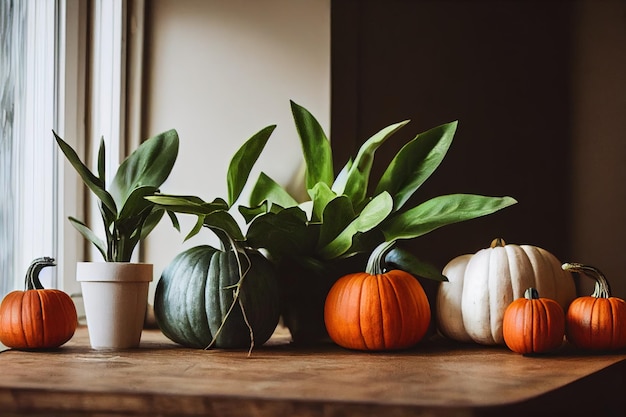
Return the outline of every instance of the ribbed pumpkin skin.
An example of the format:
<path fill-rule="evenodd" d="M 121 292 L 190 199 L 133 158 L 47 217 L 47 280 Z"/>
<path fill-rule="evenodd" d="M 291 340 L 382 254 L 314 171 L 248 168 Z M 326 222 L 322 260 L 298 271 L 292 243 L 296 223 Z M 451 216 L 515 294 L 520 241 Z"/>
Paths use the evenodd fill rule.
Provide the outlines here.
<path fill-rule="evenodd" d="M 543 353 L 552 351 L 558 348 L 563 344 L 565 332 L 565 315 L 562 308 L 556 301 L 545 298 L 530 299 L 526 298 L 519 298 L 511 303 L 505 311 L 503 323 L 503 336 L 506 344 L 512 351 L 522 354 Z"/>
<path fill-rule="evenodd" d="M 162 332 L 173 341 L 187 347 L 206 348 L 212 341 L 233 301 L 233 287 L 239 280 L 238 266 L 234 252 L 223 252 L 207 245 L 203 245 L 186 250 L 175 257 L 162 273 L 155 292 L 154 310 L 157 323 Z M 239 297 L 254 333 L 254 343 L 258 346 L 266 342 L 274 331 L 278 323 L 280 311 L 277 279 L 275 271 L 267 259 L 257 253 L 249 253 L 252 265 L 244 279 Z M 219 334 L 213 346 L 219 348 L 244 348 L 250 346 L 250 332 L 245 322 L 239 303 L 237 303 Z M 245 257 L 239 256 L 245 270 Z"/>
<path fill-rule="evenodd" d="M 327 331 L 332 340 L 340 346 L 350 349 L 373 351 L 395 350 L 411 347 L 420 341 L 425 335 L 429 325 L 431 315 L 428 299 L 420 283 L 409 273 L 397 269 L 381 274 L 371 275 L 365 272 L 346 275 L 339 279 L 330 290 L 326 300 L 324 314 Z"/>
<path fill-rule="evenodd" d="M 0 306 L 0 341 L 8 347 L 27 350 L 36 349 L 51 349 L 61 346 L 72 338 L 78 325 L 76 309 L 72 299 L 63 291 L 52 289 L 35 289 L 23 291 L 14 291 L 6 295 Z"/>
<path fill-rule="evenodd" d="M 505 344 L 502 332 L 502 325 L 505 310 L 513 300 L 523 297 L 526 288 L 535 288 L 543 297 L 555 300 L 565 311 L 576 295 L 575 284 L 570 272 L 561 270 L 561 264 L 557 258 L 546 250 L 535 246 L 507 244 L 483 249 L 472 255 L 463 255 L 453 259 L 445 266 L 443 273 L 448 278 L 448 282 L 442 282 L 438 290 L 436 307 L 438 328 L 443 335 L 454 340 L 488 345 Z"/>
<path fill-rule="evenodd" d="M 566 332 L 568 341 L 577 347 L 590 350 L 614 350 L 626 347 L 626 303 L 623 299 L 615 297 L 604 298 L 585 296 L 576 299 L 572 302 L 566 314 Z"/>

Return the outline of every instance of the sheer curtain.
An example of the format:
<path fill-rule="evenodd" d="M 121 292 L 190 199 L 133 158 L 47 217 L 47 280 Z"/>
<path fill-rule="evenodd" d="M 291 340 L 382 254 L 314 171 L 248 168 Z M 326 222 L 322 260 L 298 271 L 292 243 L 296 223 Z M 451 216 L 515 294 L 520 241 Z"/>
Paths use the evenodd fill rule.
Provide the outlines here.
<path fill-rule="evenodd" d="M 52 134 L 53 129 L 62 134 L 72 125 L 80 125 L 76 112 L 67 111 L 65 100 L 68 90 L 63 82 L 66 73 L 72 75 L 67 59 L 70 53 L 76 55 L 76 50 L 68 52 L 65 33 L 70 2 L 76 6 L 80 0 L 1 0 L 0 5 L 0 244 L 0 297 L 12 290 L 23 288 L 26 269 L 33 259 L 44 255 L 57 258 L 57 268 L 45 268 L 41 275 L 43 286 L 73 291 L 66 285 L 72 272 L 63 273 L 66 265 L 64 231 L 59 219 L 65 216 L 64 209 L 75 215 L 75 208 L 69 208 L 80 200 L 75 191 L 68 194 L 60 185 L 63 181 L 63 171 L 59 169 L 58 153 Z M 77 97 L 67 98 L 77 106 L 84 106 Z M 73 19 L 72 25 L 78 26 L 77 19 Z M 79 83 L 75 78 L 69 83 Z"/>
<path fill-rule="evenodd" d="M 25 6 L 23 1 L 17 0 L 0 1 L 0 67 L 0 213 L 0 277 L 12 277 L 15 273 L 14 263 L 16 226 L 15 221 L 15 202 L 14 141 L 15 106 L 16 96 L 20 90 L 18 74 L 23 71 L 24 51 L 20 46 L 25 38 L 24 28 L 25 14 Z M 0 279 L 0 297 L 12 290 L 14 283 L 10 279 Z"/>
<path fill-rule="evenodd" d="M 67 216 L 88 217 L 89 211 L 83 203 L 84 186 L 72 169 L 57 151 L 51 131 L 55 130 L 82 155 L 90 155 L 97 147 L 100 137 L 105 136 L 110 154 L 108 160 L 115 166 L 142 141 L 141 116 L 144 0 L 0 0 L 0 299 L 10 290 L 22 288 L 24 274 L 30 261 L 38 256 L 55 256 L 59 265 L 55 268 L 46 268 L 42 274 L 44 285 L 74 293 L 80 290 L 74 279 L 75 261 L 86 260 L 85 249 L 89 246 L 67 220 Z M 86 89 L 91 92 L 90 99 L 86 99 Z"/>

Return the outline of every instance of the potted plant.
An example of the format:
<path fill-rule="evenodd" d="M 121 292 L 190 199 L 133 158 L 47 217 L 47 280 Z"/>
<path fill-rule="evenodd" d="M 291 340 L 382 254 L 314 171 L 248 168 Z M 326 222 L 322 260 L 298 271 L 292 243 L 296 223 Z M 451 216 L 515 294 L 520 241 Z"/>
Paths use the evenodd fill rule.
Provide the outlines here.
<path fill-rule="evenodd" d="M 495 197 L 467 194 L 442 195 L 408 208 L 409 200 L 441 163 L 452 142 L 457 124 L 453 122 L 439 126 L 417 135 L 399 150 L 376 184 L 370 185 L 370 174 L 376 150 L 389 138 L 407 124 L 408 120 L 385 127 L 366 141 L 338 174 L 333 173 L 332 150 L 328 139 L 319 123 L 309 111 L 292 101 L 290 106 L 300 139 L 306 164 L 305 183 L 310 200 L 300 203 L 265 173 L 261 173 L 250 195 L 250 207 L 240 207 L 248 222 L 247 245 L 264 248 L 278 265 L 281 288 L 284 296 L 282 300 L 284 322 L 290 330 L 294 341 L 307 344 L 323 340 L 327 337 L 323 319 L 323 308 L 327 293 L 336 280 L 347 273 L 364 271 L 369 256 L 378 247 L 385 246 L 384 261 L 389 268 L 402 269 L 418 277 L 439 281 L 446 279 L 439 270 L 395 244 L 399 241 L 417 238 L 443 226 L 487 215 L 516 203 L 512 197 Z"/>
<path fill-rule="evenodd" d="M 452 141 L 456 128 L 456 122 L 440 126 L 418 135 L 399 151 L 374 188 L 368 186 L 375 150 L 409 121 L 404 121 L 386 127 L 366 141 L 338 175 L 334 173 L 330 143 L 317 120 L 304 108 L 291 101 L 293 116 L 301 141 L 306 168 L 306 187 L 311 200 L 300 203 L 263 171 L 251 191 L 249 205 L 237 207 L 248 225 L 245 235 L 236 228 L 227 227 L 234 222 L 225 212 L 232 208 L 236 198 L 229 198 L 229 204 L 220 198 L 208 203 L 197 197 L 162 195 L 148 198 L 170 210 L 198 215 L 198 222 L 189 237 L 205 226 L 221 233 L 229 228 L 239 247 L 263 250 L 277 267 L 281 294 L 282 319 L 291 332 L 294 342 L 304 344 L 315 343 L 327 338 L 323 315 L 324 302 L 329 289 L 338 278 L 347 273 L 364 270 L 368 257 L 378 246 L 385 245 L 384 262 L 389 266 L 407 271 L 416 276 L 439 281 L 446 279 L 439 270 L 396 245 L 397 241 L 416 238 L 442 226 L 490 214 L 515 203 L 514 198 L 459 194 L 439 196 L 411 208 L 406 207 L 408 200 L 441 163 Z M 246 143 L 233 159 L 228 174 L 230 196 L 239 194 L 264 143 L 253 147 Z M 228 217 L 229 223 L 221 222 Z"/>
<path fill-rule="evenodd" d="M 53 131 L 58 146 L 84 182 L 97 198 L 104 230 L 104 239 L 88 227 L 85 222 L 69 216 L 70 223 L 89 241 L 96 247 L 103 257 L 104 262 L 81 262 L 77 264 L 76 276 L 81 285 L 91 346 L 96 349 L 120 349 L 138 347 L 147 307 L 148 287 L 153 278 L 153 264 L 130 262 L 136 245 L 147 236 L 159 222 L 165 211 L 145 198 L 156 193 L 170 174 L 178 154 L 179 140 L 176 130 L 169 130 L 146 140 L 120 164 L 110 184 L 106 185 L 105 154 L 105 142 L 101 140 L 98 153 L 97 172 L 92 172 L 70 146 Z"/>

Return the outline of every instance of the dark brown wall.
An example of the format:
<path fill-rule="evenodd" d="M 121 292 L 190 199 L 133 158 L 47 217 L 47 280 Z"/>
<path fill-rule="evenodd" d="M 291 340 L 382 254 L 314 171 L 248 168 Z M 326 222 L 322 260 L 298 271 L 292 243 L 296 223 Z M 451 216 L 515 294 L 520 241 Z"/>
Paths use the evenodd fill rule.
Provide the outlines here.
<path fill-rule="evenodd" d="M 498 236 L 511 243 L 526 243 L 544 247 L 565 261 L 570 255 L 568 225 L 570 213 L 568 209 L 570 134 L 570 79 L 571 2 L 507 1 L 332 0 L 332 86 L 331 137 L 338 169 L 361 143 L 381 128 L 406 118 L 413 121 L 376 153 L 376 163 L 380 173 L 401 145 L 416 134 L 443 123 L 458 119 L 459 126 L 452 146 L 442 165 L 413 198 L 414 204 L 437 195 L 459 192 L 499 196 L 508 194 L 520 201 L 517 205 L 483 218 L 445 227 L 413 241 L 410 246 L 416 254 L 440 267 L 459 254 L 476 252 Z"/>

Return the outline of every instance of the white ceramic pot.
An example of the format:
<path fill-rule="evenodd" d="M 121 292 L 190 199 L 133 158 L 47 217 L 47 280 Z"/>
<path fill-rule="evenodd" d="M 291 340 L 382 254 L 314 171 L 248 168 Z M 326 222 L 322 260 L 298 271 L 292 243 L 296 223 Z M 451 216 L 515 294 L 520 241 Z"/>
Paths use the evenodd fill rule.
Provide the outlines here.
<path fill-rule="evenodd" d="M 102 262 L 77 262 L 76 278 L 81 284 L 86 317 L 91 346 L 95 349 L 121 349 L 134 348 L 139 346 L 146 313 L 149 283 L 153 280 L 153 265 L 142 263 Z"/>

